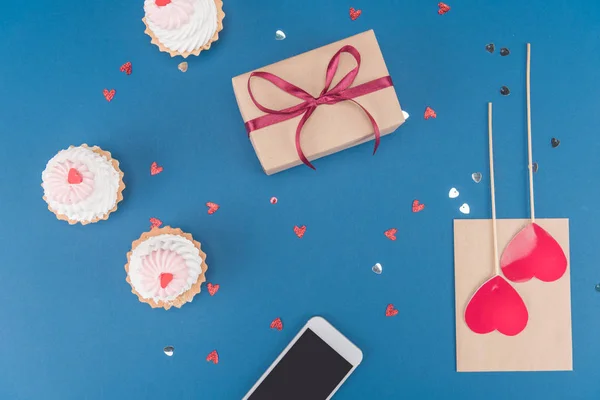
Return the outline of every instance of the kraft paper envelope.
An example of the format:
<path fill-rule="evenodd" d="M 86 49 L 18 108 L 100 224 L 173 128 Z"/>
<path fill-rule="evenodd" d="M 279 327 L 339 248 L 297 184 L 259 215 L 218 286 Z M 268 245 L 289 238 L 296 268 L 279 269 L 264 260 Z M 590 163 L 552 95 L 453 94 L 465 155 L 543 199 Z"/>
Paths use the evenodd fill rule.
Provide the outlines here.
<path fill-rule="evenodd" d="M 362 33 L 256 70 L 272 73 L 302 89 L 314 96 L 318 96 L 324 88 L 327 65 L 338 50 L 345 45 L 353 45 L 361 54 L 361 66 L 352 87 L 389 75 L 383 56 L 373 30 Z M 310 161 L 374 139 L 373 128 L 367 116 L 358 106 L 349 101 L 345 101 L 332 105 L 320 105 L 302 129 L 301 144 L 304 153 Z M 259 129 L 250 133 L 250 139 L 264 171 L 270 175 L 301 164 L 295 145 L 296 128 L 302 116 L 298 116 L 292 119 Z M 377 123 L 382 136 L 395 131 L 405 120 L 394 87 L 392 86 L 354 99 L 369 111 Z M 264 106 L 274 109 L 283 109 L 301 103 L 299 99 L 277 88 L 273 84 L 258 78 L 252 78 L 252 90 L 257 100 Z M 250 72 L 232 78 L 233 87 L 240 112 L 245 122 L 264 115 L 252 101 L 247 89 Z M 331 86 L 333 88 L 341 78 L 356 66 L 354 58 L 348 54 L 342 54 L 337 72 Z M 364 158 L 372 153 L 372 149 L 360 155 Z M 239 140 L 245 140 L 242 134 Z"/>
<path fill-rule="evenodd" d="M 476 334 L 469 329 L 464 320 L 464 313 L 468 302 L 476 290 L 493 275 L 494 268 L 493 255 L 492 220 L 454 220 L 455 286 L 456 328 L 456 355 L 458 372 L 498 371 L 536 371 L 573 370 L 572 347 L 570 281 L 569 229 L 568 219 L 535 219 L 537 223 L 551 234 L 561 246 L 567 257 L 568 265 L 565 273 L 558 281 L 547 283 L 534 278 L 524 283 L 510 283 L 522 297 L 529 312 L 529 321 L 524 331 L 513 337 L 505 336 L 496 331 L 486 334 Z M 530 219 L 497 219 L 499 254 L 518 231 L 529 223 Z"/>

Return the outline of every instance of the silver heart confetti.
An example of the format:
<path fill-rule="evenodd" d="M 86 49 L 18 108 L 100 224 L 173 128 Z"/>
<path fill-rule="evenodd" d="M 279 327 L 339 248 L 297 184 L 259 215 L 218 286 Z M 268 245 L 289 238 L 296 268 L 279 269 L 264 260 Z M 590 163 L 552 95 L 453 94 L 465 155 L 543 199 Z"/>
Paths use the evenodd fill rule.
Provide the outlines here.
<path fill-rule="evenodd" d="M 472 174 L 472 178 L 475 183 L 480 183 L 480 182 L 482 178 L 482 174 L 480 172 L 476 172 Z"/>
<path fill-rule="evenodd" d="M 173 356 L 174 352 L 174 347 L 172 346 L 166 346 L 165 348 L 164 346 L 164 351 L 165 355 L 169 356 L 169 357 Z"/>
<path fill-rule="evenodd" d="M 459 195 L 459 193 L 457 189 L 455 188 L 451 188 L 448 195 L 450 199 L 451 198 L 457 198 Z"/>
<path fill-rule="evenodd" d="M 532 165 L 532 170 L 535 174 L 538 170 L 538 163 L 536 162 L 535 161 Z"/>
<path fill-rule="evenodd" d="M 464 214 L 469 214 L 470 212 L 470 206 L 466 203 L 464 203 L 459 209 L 460 212 Z"/>
<path fill-rule="evenodd" d="M 372 268 L 372 271 L 377 274 L 381 274 L 382 272 L 382 267 L 380 263 L 376 263 Z"/>
<path fill-rule="evenodd" d="M 284 32 L 280 30 L 277 30 L 275 34 L 275 39 L 278 40 L 282 40 L 286 39 L 286 36 Z"/>

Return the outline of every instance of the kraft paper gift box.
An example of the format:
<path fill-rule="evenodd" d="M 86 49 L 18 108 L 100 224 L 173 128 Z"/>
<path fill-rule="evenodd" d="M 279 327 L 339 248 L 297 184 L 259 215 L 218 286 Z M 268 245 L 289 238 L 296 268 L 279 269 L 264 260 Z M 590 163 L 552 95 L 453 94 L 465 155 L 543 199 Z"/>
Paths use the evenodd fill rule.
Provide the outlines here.
<path fill-rule="evenodd" d="M 373 30 L 365 32 L 256 70 L 273 74 L 306 92 L 315 99 L 323 93 L 326 83 L 326 74 L 333 57 L 343 47 L 349 45 L 356 49 L 360 55 L 360 66 L 354 80 L 345 93 L 358 103 L 372 116 L 383 136 L 395 131 L 405 120 L 393 84 L 364 94 L 361 90 L 352 92 L 352 88 L 370 87 L 372 81 L 380 82 L 384 78 L 391 79 Z M 257 118 L 267 115 L 277 118 L 276 114 L 261 111 L 253 101 L 249 92 L 249 83 L 254 97 L 262 106 L 272 110 L 281 110 L 297 106 L 305 100 L 292 95 L 266 80 L 256 76 L 249 81 L 252 71 L 231 79 L 239 108 L 257 156 L 266 174 L 270 175 L 302 164 L 296 145 L 296 130 L 305 113 L 298 114 L 289 119 L 266 126 L 258 126 L 253 131 L 248 126 Z M 311 161 L 348 148 L 375 139 L 373 124 L 365 111 L 352 101 L 327 102 L 325 98 L 323 102 L 318 104 L 301 130 L 299 146 L 307 159 Z M 357 66 L 357 62 L 352 54 L 344 52 L 340 57 L 330 90 L 334 89 L 344 76 Z"/>

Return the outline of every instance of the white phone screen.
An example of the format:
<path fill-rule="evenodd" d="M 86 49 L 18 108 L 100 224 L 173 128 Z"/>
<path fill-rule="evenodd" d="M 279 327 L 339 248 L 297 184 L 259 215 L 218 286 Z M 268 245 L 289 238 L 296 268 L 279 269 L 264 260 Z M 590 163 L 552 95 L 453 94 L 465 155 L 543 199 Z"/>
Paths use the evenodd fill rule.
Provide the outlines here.
<path fill-rule="evenodd" d="M 352 368 L 352 364 L 339 354 L 309 328 L 300 337 L 250 396 L 248 400 L 326 400 Z"/>

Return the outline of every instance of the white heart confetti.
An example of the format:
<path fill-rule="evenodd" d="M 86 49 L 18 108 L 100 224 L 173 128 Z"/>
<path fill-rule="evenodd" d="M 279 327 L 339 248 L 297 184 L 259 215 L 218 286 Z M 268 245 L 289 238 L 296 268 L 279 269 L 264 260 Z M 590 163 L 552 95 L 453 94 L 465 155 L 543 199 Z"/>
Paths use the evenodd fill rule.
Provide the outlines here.
<path fill-rule="evenodd" d="M 164 349 L 165 356 L 166 355 L 170 357 L 173 356 L 174 352 L 174 347 L 172 346 L 166 346 Z"/>
<path fill-rule="evenodd" d="M 277 30 L 275 36 L 276 40 L 284 40 L 286 37 L 285 33 L 283 31 L 279 30 Z"/>
<path fill-rule="evenodd" d="M 382 267 L 380 263 L 376 263 L 372 268 L 372 271 L 377 274 L 381 274 L 382 272 Z"/>
<path fill-rule="evenodd" d="M 464 214 L 469 214 L 470 212 L 470 206 L 466 203 L 464 203 L 459 209 L 460 212 Z"/>
<path fill-rule="evenodd" d="M 406 120 L 410 117 L 409 113 L 405 112 L 407 111 L 402 110 L 402 114 L 403 114 L 405 120 Z"/>
<path fill-rule="evenodd" d="M 472 174 L 472 178 L 475 183 L 480 183 L 480 182 L 482 178 L 482 174 L 480 172 L 476 172 Z"/>
<path fill-rule="evenodd" d="M 455 188 L 451 188 L 448 195 L 450 199 L 451 198 L 457 198 L 459 195 L 459 191 Z"/>

